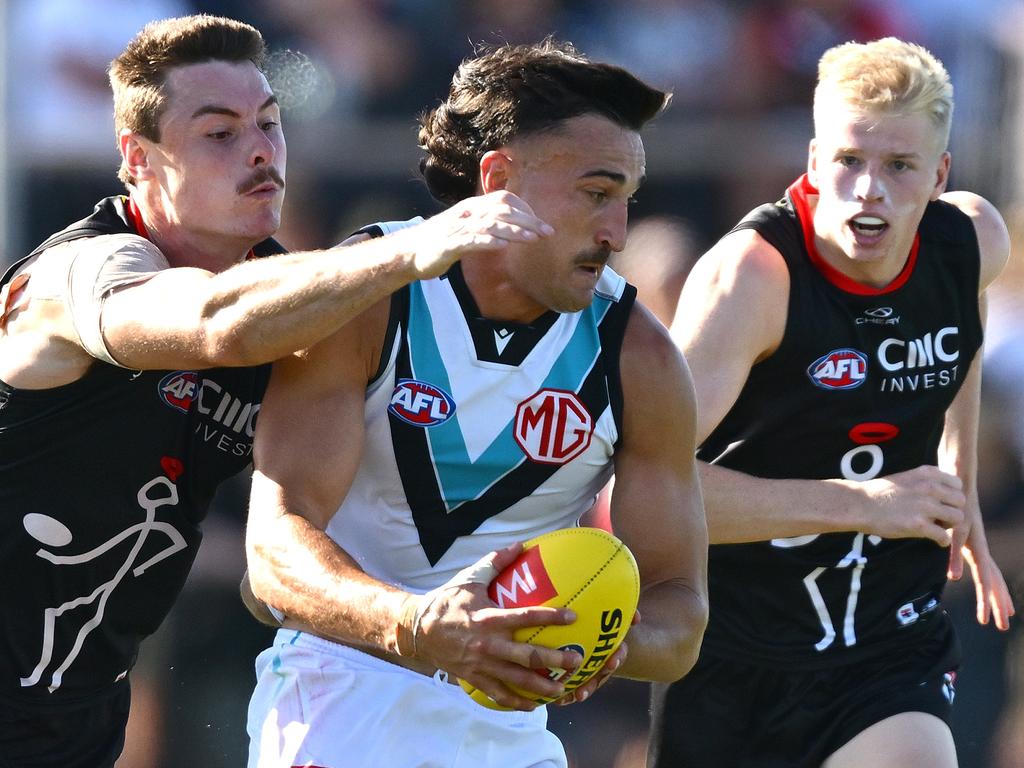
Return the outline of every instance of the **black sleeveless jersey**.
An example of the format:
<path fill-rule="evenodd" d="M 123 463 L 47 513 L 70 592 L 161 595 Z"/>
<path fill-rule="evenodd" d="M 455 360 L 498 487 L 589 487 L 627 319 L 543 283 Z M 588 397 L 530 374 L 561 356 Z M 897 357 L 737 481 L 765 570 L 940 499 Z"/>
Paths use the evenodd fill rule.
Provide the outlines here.
<path fill-rule="evenodd" d="M 115 692 L 134 662 L 141 639 L 157 630 L 183 585 L 201 540 L 200 525 L 217 485 L 250 463 L 255 422 L 269 375 L 269 365 L 246 368 L 134 372 L 96 361 L 83 378 L 66 385 L 40 390 L 17 389 L 0 381 L 0 580 L 4 585 L 4 609 L 0 614 L 0 697 L 16 704 L 77 704 Z M 136 232 L 125 198 L 107 198 L 85 219 L 56 234 L 33 252 L 76 238 Z M 260 254 L 283 250 L 270 239 L 254 249 Z"/>
<path fill-rule="evenodd" d="M 806 195 L 816 193 L 804 176 L 791 186 L 782 202 L 757 208 L 734 229 L 754 229 L 782 254 L 791 280 L 785 333 L 777 352 L 755 365 L 734 407 L 698 451 L 699 459 L 760 477 L 865 480 L 935 463 L 945 415 L 983 340 L 978 298 L 980 258 L 973 222 L 955 207 L 940 201 L 928 204 L 905 269 L 891 285 L 877 291 L 832 273 L 816 252 Z M 949 631 L 949 621 L 940 605 L 949 551 L 925 539 L 893 539 L 853 532 L 712 546 L 709 557 L 710 621 L 703 646 L 715 655 L 806 668 L 844 664 L 917 642 L 932 633 Z"/>

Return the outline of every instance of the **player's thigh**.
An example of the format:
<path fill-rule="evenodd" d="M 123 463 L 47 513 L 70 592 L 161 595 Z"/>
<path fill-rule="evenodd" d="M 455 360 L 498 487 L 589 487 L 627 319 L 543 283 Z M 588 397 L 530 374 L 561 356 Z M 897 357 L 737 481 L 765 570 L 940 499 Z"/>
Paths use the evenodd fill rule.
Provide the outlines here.
<path fill-rule="evenodd" d="M 759 679 L 759 671 L 742 665 L 713 658 L 705 654 L 687 676 L 671 684 L 652 686 L 650 734 L 648 756 L 648 768 L 729 768 L 740 765 L 753 754 L 753 743 L 764 732 L 755 718 L 764 714 L 753 703 Z"/>
<path fill-rule="evenodd" d="M 936 716 L 920 712 L 905 712 L 887 718 L 872 725 L 860 733 L 831 755 L 823 764 L 822 768 L 916 768 L 957 768 L 957 759 L 953 739 L 948 725 Z"/>

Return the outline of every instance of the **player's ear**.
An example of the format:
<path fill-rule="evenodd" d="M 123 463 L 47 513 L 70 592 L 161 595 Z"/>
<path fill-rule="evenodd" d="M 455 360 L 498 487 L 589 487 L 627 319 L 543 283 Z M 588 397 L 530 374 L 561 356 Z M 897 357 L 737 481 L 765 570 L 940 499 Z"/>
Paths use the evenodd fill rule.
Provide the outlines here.
<path fill-rule="evenodd" d="M 812 138 L 809 143 L 808 150 L 807 173 L 809 182 L 816 188 L 818 187 L 817 178 L 817 165 L 816 150 L 817 148 L 816 139 Z"/>
<path fill-rule="evenodd" d="M 480 182 L 481 192 L 485 193 L 507 189 L 513 170 L 513 161 L 508 155 L 500 151 L 492 150 L 484 154 L 480 161 Z"/>
<path fill-rule="evenodd" d="M 149 142 L 139 134 L 123 128 L 118 135 L 119 147 L 122 159 L 122 165 L 134 180 L 152 178 L 153 172 L 149 164 Z"/>
<path fill-rule="evenodd" d="M 931 201 L 937 200 L 941 194 L 945 192 L 948 182 L 951 164 L 951 156 L 948 151 L 943 153 L 936 174 L 936 183 L 930 196 Z"/>

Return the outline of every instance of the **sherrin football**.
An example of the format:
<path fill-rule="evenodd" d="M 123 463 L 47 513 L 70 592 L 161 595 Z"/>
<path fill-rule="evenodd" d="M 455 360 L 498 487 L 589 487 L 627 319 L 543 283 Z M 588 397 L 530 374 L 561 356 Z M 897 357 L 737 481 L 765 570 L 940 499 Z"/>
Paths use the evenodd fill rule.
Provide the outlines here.
<path fill-rule="evenodd" d="M 550 606 L 571 608 L 578 618 L 571 624 L 521 628 L 512 635 L 516 641 L 578 652 L 584 658 L 581 667 L 565 684 L 566 693 L 573 691 L 594 676 L 620 645 L 632 622 L 639 601 L 640 581 L 636 560 L 624 543 L 610 533 L 598 528 L 579 527 L 551 531 L 525 542 L 523 552 L 490 583 L 487 594 L 499 607 Z M 494 709 L 506 709 L 469 683 L 460 680 L 460 685 L 481 705 Z M 559 669 L 537 670 L 553 679 L 562 679 L 569 672 Z M 532 700 L 542 704 L 552 701 L 553 697 L 537 697 Z"/>

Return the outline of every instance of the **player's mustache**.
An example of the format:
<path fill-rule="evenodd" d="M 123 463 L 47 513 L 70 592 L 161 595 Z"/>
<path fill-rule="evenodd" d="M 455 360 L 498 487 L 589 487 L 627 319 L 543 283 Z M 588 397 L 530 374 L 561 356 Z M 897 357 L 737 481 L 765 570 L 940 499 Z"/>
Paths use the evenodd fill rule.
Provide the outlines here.
<path fill-rule="evenodd" d="M 604 266 L 610 258 L 612 251 L 610 247 L 606 245 L 578 254 L 574 261 L 577 264 L 596 264 Z"/>
<path fill-rule="evenodd" d="M 262 185 L 268 182 L 272 182 L 277 185 L 279 189 L 283 189 L 285 185 L 284 179 L 274 167 L 259 169 L 247 180 L 239 185 L 236 192 L 241 195 L 247 194 Z"/>

